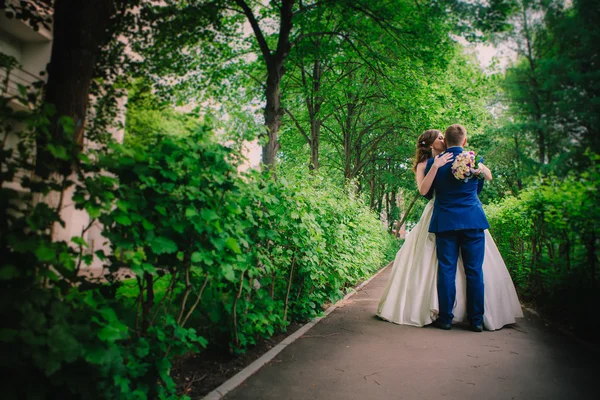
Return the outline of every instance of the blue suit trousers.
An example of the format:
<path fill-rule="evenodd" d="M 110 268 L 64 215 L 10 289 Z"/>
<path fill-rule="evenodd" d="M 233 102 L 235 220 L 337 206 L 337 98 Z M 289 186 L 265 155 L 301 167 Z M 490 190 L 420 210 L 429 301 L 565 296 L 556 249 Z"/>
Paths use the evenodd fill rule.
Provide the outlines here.
<path fill-rule="evenodd" d="M 466 276 L 467 292 L 467 318 L 472 325 L 479 325 L 483 323 L 484 305 L 484 285 L 482 268 L 485 251 L 485 237 L 483 229 L 468 229 L 436 233 L 436 240 L 438 263 L 438 276 L 437 287 L 439 303 L 439 321 L 450 325 L 454 316 L 452 312 L 456 297 L 456 277 L 458 257 L 461 253 Z"/>

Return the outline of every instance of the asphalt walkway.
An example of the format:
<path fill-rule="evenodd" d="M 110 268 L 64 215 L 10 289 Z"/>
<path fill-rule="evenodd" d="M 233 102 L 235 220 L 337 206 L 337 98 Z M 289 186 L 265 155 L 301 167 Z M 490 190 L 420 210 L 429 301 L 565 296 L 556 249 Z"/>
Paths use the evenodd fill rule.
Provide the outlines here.
<path fill-rule="evenodd" d="M 546 327 L 538 318 L 529 314 L 516 325 L 493 332 L 473 333 L 464 326 L 456 326 L 449 332 L 430 327 L 420 328 L 391 324 L 375 317 L 376 308 L 391 269 L 387 268 L 360 291 L 293 343 L 236 389 L 228 394 L 225 399 L 329 400 L 378 399 L 544 399 L 600 399 L 599 353 L 571 338 Z"/>

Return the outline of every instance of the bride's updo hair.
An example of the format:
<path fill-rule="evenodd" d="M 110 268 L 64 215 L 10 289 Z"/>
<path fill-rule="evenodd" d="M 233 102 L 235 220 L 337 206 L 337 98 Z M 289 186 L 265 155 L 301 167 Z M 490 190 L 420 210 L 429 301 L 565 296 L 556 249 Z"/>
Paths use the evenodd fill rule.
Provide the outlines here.
<path fill-rule="evenodd" d="M 417 165 L 433 156 L 431 147 L 435 140 L 437 140 L 441 132 L 440 130 L 432 129 L 423 132 L 418 138 L 417 145 L 415 161 L 412 169 L 416 171 Z"/>

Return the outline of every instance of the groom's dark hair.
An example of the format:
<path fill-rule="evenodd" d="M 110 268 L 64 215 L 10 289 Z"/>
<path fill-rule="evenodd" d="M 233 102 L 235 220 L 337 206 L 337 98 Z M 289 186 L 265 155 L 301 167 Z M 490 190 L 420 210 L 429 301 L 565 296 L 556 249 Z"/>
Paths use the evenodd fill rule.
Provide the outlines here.
<path fill-rule="evenodd" d="M 464 140 L 466 136 L 466 128 L 459 124 L 455 124 L 450 126 L 446 129 L 444 138 L 448 147 L 457 146 L 462 146 Z"/>

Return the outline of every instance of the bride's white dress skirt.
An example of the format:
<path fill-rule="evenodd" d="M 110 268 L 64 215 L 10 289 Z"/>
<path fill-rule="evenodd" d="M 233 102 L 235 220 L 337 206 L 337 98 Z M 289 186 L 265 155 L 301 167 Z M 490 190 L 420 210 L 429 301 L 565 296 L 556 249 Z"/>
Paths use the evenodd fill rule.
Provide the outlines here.
<path fill-rule="evenodd" d="M 397 253 L 387 285 L 379 305 L 377 315 L 384 319 L 397 324 L 417 326 L 430 325 L 438 316 L 437 276 L 438 266 L 436 252 L 435 235 L 428 232 L 429 223 L 433 212 L 433 199 L 426 206 L 419 222 L 408 235 L 402 247 Z M 489 330 L 495 330 L 516 322 L 516 318 L 523 317 L 521 306 L 512 280 L 504 262 L 489 232 L 485 230 L 485 256 L 483 265 L 484 285 L 484 327 Z M 459 257 L 456 279 L 456 299 L 453 311 L 455 322 L 466 321 L 466 280 L 462 261 Z"/>

